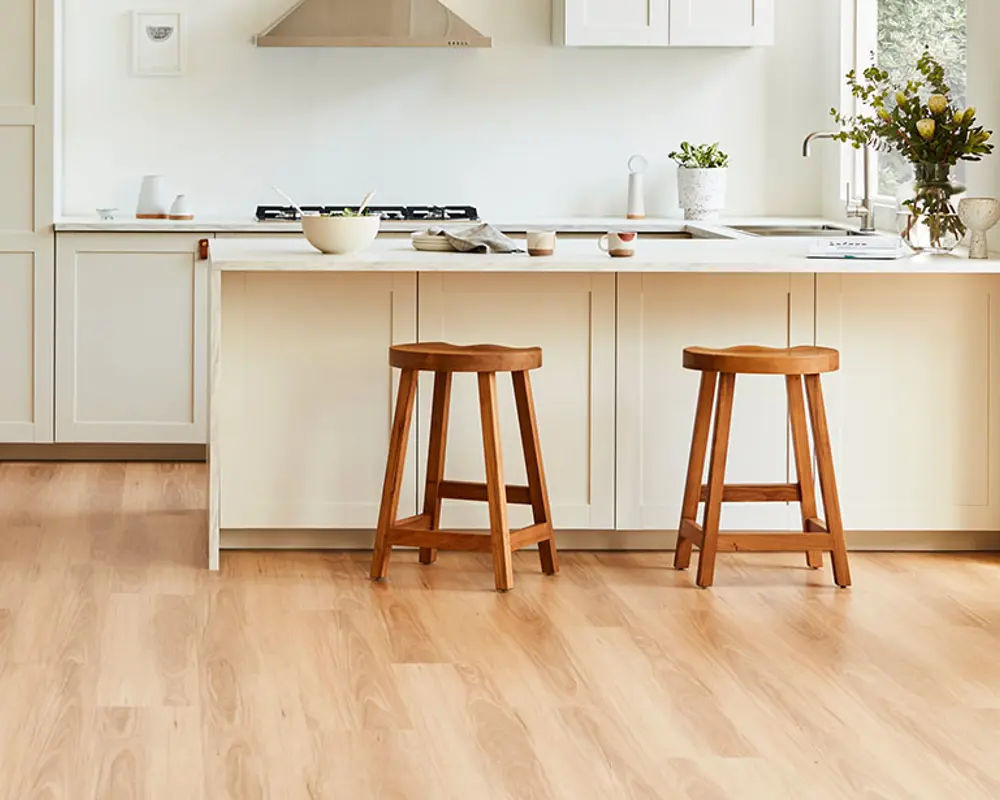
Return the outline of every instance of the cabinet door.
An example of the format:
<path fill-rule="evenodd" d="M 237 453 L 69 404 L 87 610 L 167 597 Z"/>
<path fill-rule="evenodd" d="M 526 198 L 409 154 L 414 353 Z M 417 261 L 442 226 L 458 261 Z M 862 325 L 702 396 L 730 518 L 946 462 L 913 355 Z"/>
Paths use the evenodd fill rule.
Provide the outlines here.
<path fill-rule="evenodd" d="M 677 530 L 686 473 L 700 373 L 682 369 L 682 349 L 687 346 L 725 347 L 744 344 L 784 347 L 812 343 L 813 276 L 648 274 L 619 276 L 618 339 L 618 423 L 617 528 L 625 530 Z M 794 469 L 789 457 L 784 379 L 768 376 L 738 376 L 726 479 L 730 483 L 787 482 Z M 799 510 L 784 504 L 728 504 L 723 507 L 722 525 L 735 530 L 781 530 L 794 525 Z"/>
<path fill-rule="evenodd" d="M 57 241 L 56 368 L 56 440 L 62 442 L 135 443 L 206 443 L 207 394 L 207 261 L 199 261 L 197 234 L 82 234 L 60 234 Z"/>
<path fill-rule="evenodd" d="M 485 342 L 514 346 L 541 346 L 544 367 L 531 375 L 554 524 L 558 529 L 610 529 L 614 527 L 614 279 L 613 275 L 473 274 L 423 273 L 420 278 L 419 307 L 419 340 L 468 344 Z M 475 376 L 457 375 L 454 381 L 445 475 L 450 479 L 483 482 L 485 470 Z M 524 485 L 526 480 L 517 422 L 509 378 L 500 375 L 500 406 L 503 456 L 507 483 Z M 446 501 L 443 516 L 446 527 L 488 528 L 486 504 Z M 420 490 L 422 494 L 433 376 L 425 375 L 420 386 Z M 530 525 L 530 510 L 520 506 L 510 508 L 511 526 Z"/>
<path fill-rule="evenodd" d="M 51 4 L 39 3 L 37 15 L 34 0 L 1 0 L 0 5 L 0 189 L 0 397 L 0 443 L 52 442 L 52 342 L 54 274 L 53 238 L 51 233 L 52 201 L 52 13 Z"/>
<path fill-rule="evenodd" d="M 818 277 L 817 340 L 841 351 L 841 369 L 824 380 L 845 526 L 849 529 L 882 531 L 951 530 L 997 530 L 1000 526 L 1000 426 L 994 423 L 1000 416 L 1000 279 L 994 276 L 900 275 L 822 275 Z"/>
<path fill-rule="evenodd" d="M 669 23 L 668 0 L 554 0 L 555 24 L 556 39 L 567 46 L 634 46 L 667 45 L 669 41 Z"/>
<path fill-rule="evenodd" d="M 389 368 L 388 347 L 416 339 L 416 278 L 414 274 L 318 273 L 226 273 L 222 277 L 220 380 L 213 396 L 221 474 L 221 527 L 227 529 L 372 529 L 376 527 L 399 371 Z M 415 447 L 409 447 L 399 513 L 402 518 L 415 513 Z"/>
<path fill-rule="evenodd" d="M 774 0 L 670 0 L 670 44 L 676 46 L 737 46 L 770 45 L 774 43 L 775 11 Z"/>

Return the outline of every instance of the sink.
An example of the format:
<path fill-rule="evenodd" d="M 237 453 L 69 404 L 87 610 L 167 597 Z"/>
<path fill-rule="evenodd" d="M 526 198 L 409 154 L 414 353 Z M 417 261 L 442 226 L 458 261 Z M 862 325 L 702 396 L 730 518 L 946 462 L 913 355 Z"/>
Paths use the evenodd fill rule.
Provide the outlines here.
<path fill-rule="evenodd" d="M 756 236 L 779 237 L 823 237 L 864 236 L 872 234 L 848 228 L 825 224 L 801 225 L 768 225 L 737 225 L 729 226 L 734 230 Z"/>

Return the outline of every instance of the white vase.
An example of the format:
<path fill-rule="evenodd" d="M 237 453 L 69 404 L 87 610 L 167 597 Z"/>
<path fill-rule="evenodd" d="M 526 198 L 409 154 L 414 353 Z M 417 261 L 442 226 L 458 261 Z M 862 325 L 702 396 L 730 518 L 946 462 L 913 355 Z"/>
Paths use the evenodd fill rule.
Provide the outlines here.
<path fill-rule="evenodd" d="M 168 215 L 170 202 L 167 195 L 162 175 L 147 175 L 143 177 L 136 213 L 136 219 L 165 219 Z"/>
<path fill-rule="evenodd" d="M 678 171 L 678 188 L 679 204 L 684 210 L 684 217 L 688 220 L 701 220 L 718 218 L 725 205 L 726 194 L 727 168 L 717 168 L 705 169 L 680 167 Z"/>

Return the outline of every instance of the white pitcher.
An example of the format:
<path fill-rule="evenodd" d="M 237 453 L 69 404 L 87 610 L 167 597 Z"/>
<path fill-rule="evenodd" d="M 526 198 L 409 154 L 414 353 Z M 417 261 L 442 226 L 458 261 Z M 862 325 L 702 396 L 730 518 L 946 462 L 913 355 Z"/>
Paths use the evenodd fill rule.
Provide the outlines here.
<path fill-rule="evenodd" d="M 136 219 L 165 219 L 168 215 L 170 202 L 167 194 L 162 176 L 158 175 L 147 175 L 143 177 L 136 213 Z"/>

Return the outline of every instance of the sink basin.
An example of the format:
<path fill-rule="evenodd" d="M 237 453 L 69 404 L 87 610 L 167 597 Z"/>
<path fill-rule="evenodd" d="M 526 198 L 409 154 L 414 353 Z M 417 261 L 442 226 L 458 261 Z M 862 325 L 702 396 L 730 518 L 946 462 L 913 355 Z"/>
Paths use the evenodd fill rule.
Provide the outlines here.
<path fill-rule="evenodd" d="M 824 237 L 863 236 L 871 234 L 847 228 L 824 224 L 808 225 L 735 225 L 730 227 L 735 230 L 756 236 L 781 237 Z"/>
<path fill-rule="evenodd" d="M 828 236 L 833 237 L 870 235 L 857 230 L 825 224 L 801 225 L 735 225 L 730 227 L 734 230 L 757 236 L 784 237 L 794 237 L 798 236 L 807 237 Z"/>

